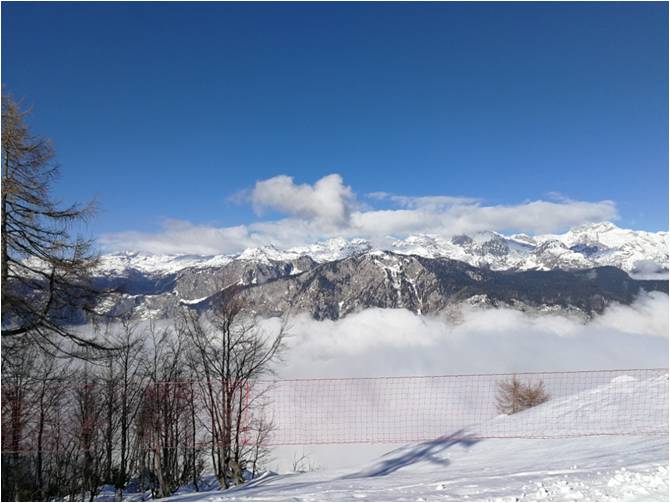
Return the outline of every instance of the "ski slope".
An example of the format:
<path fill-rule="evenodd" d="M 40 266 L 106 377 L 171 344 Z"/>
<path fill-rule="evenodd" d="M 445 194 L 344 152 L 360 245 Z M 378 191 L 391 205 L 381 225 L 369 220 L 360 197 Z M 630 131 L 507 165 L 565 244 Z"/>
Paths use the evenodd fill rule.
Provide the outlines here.
<path fill-rule="evenodd" d="M 560 428 L 567 428 L 576 421 L 594 424 L 603 420 L 619 422 L 641 431 L 648 427 L 648 418 L 630 413 L 630 408 L 621 405 L 626 396 L 602 386 L 556 400 L 511 416 L 501 416 L 478 426 L 468 428 L 444 438 L 396 448 L 372 462 L 352 468 L 283 474 L 268 473 L 239 487 L 225 491 L 193 493 L 185 492 L 166 500 L 173 501 L 270 500 L 275 501 L 524 501 L 666 501 L 668 497 L 668 408 L 667 395 L 668 379 L 667 375 L 646 382 L 619 378 L 614 379 L 610 387 L 620 390 L 623 381 L 630 386 L 631 398 L 657 400 L 666 423 L 657 425 L 662 434 L 630 436 L 607 435 L 574 438 L 534 439 L 479 439 L 479 432 L 501 427 L 504 422 L 506 429 L 520 430 L 524 425 L 556 420 L 556 407 L 561 409 Z"/>
<path fill-rule="evenodd" d="M 180 495 L 167 499 L 171 501 L 215 501 L 238 500 L 305 501 L 581 501 L 668 501 L 667 438 L 628 438 L 594 437 L 568 440 L 531 440 L 433 441 L 406 447 L 390 452 L 375 463 L 358 470 L 339 470 L 280 475 L 269 473 L 240 487 L 226 491 Z"/>

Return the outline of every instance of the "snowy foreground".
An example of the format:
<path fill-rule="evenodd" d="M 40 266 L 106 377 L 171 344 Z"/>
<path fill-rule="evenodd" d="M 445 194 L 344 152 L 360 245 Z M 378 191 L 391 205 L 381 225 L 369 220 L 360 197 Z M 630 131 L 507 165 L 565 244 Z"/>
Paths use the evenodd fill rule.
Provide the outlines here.
<path fill-rule="evenodd" d="M 435 501 L 456 500 L 497 501 L 668 501 L 668 451 L 667 438 L 632 438 L 593 437 L 567 440 L 531 440 L 435 441 L 402 448 L 387 454 L 376 463 L 359 470 L 321 471 L 298 474 L 278 475 L 268 474 L 241 487 L 226 491 L 179 495 L 168 499 L 174 501 L 272 500 L 277 501 L 326 501 L 330 500 Z"/>
<path fill-rule="evenodd" d="M 396 501 L 668 501 L 668 378 L 667 374 L 646 380 L 637 380 L 630 376 L 614 378 L 611 383 L 543 404 L 511 416 L 499 416 L 478 426 L 472 426 L 446 438 L 396 448 L 369 463 L 361 459 L 359 446 L 352 447 L 350 456 L 352 468 L 283 474 L 268 473 L 239 487 L 225 491 L 190 493 L 186 488 L 166 501 L 220 501 L 231 500 L 320 501 L 334 500 L 355 501 L 375 500 Z M 649 419 L 634 413 L 635 404 L 652 401 L 654 405 L 648 409 L 656 419 L 656 430 L 664 433 L 652 435 L 613 435 L 544 439 L 476 439 L 477 431 L 488 431 L 493 423 L 507 423 L 512 430 L 528 425 L 545 423 L 568 435 L 568 424 L 604 422 L 622 425 L 621 431 L 649 431 Z M 141 495 L 128 495 L 130 499 L 140 499 Z"/>

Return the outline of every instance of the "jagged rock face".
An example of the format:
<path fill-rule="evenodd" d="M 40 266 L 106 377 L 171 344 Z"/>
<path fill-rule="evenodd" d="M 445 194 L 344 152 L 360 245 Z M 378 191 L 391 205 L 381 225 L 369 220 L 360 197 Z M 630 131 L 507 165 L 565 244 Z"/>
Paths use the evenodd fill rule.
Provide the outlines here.
<path fill-rule="evenodd" d="M 307 271 L 293 274 L 297 268 L 295 264 L 286 263 L 266 264 L 229 264 L 220 268 L 188 269 L 180 272 L 174 280 L 175 290 L 168 292 L 160 291 L 153 295 L 121 295 L 109 305 L 109 312 L 116 314 L 130 310 L 142 317 L 164 318 L 173 316 L 180 307 L 184 305 L 207 310 L 221 292 L 231 287 L 242 288 L 241 295 L 259 315 L 272 316 L 292 312 L 307 312 L 317 319 L 336 319 L 369 307 L 408 309 L 419 314 L 436 313 L 453 304 L 470 301 L 495 306 L 499 305 L 545 309 L 574 309 L 587 313 L 601 312 L 609 302 L 630 304 L 641 289 L 667 291 L 667 281 L 643 281 L 631 279 L 626 273 L 616 268 L 606 267 L 574 271 L 494 271 L 443 258 L 434 259 L 390 253 L 372 252 L 318 265 L 312 262 L 301 264 L 311 266 Z"/>
<path fill-rule="evenodd" d="M 296 259 L 285 261 L 278 261 L 256 262 L 248 260 L 235 260 L 221 267 L 198 268 L 194 267 L 180 271 L 177 275 L 175 283 L 176 292 L 180 299 L 189 300 L 206 297 L 233 285 L 247 285 L 260 284 L 277 278 L 291 276 L 312 268 L 316 265 L 315 261 L 305 255 Z"/>
<path fill-rule="evenodd" d="M 589 245 L 584 243 L 580 243 L 570 247 L 569 249 L 574 252 L 582 254 L 582 255 L 590 257 L 598 253 L 600 249 L 598 245 Z"/>
<path fill-rule="evenodd" d="M 133 269 L 129 269 L 118 275 L 100 275 L 95 277 L 93 281 L 95 287 L 102 289 L 111 289 L 127 295 L 154 295 L 169 292 L 174 289 L 176 282 L 176 274 L 172 273 L 163 274 L 157 273 L 146 273 Z"/>
<path fill-rule="evenodd" d="M 496 237 L 488 240 L 483 243 L 480 248 L 482 254 L 487 255 L 489 254 L 494 256 L 501 257 L 508 255 L 510 250 L 507 244 L 504 239 Z"/>
<path fill-rule="evenodd" d="M 213 295 L 232 286 L 238 286 L 262 284 L 278 278 L 289 277 L 313 268 L 318 264 L 308 256 L 301 256 L 287 261 L 265 259 L 261 260 L 235 259 L 218 266 L 191 266 L 175 271 L 162 272 L 153 270 L 143 271 L 132 268 L 126 268 L 113 274 L 98 275 L 93 282 L 99 288 L 113 289 L 114 293 L 104 301 L 103 307 L 111 316 L 131 312 L 141 318 L 168 318 L 174 316 L 181 306 L 198 304 Z"/>
<path fill-rule="evenodd" d="M 473 243 L 473 239 L 466 235 L 457 235 L 459 236 L 454 236 L 451 240 L 452 243 L 458 246 L 462 246 L 464 247 Z"/>
<path fill-rule="evenodd" d="M 257 287 L 245 289 L 243 294 L 258 312 L 265 314 L 277 314 L 290 310 L 294 312 L 308 312 L 318 319 L 336 319 L 351 312 L 368 307 L 403 307 L 416 311 L 420 310 L 420 295 L 412 281 L 421 275 L 423 269 L 416 258 L 386 253 L 366 253 L 338 261 L 323 264 L 294 278 L 283 278 Z"/>
<path fill-rule="evenodd" d="M 436 313 L 453 304 L 473 299 L 494 306 L 501 305 L 536 308 L 576 309 L 586 313 L 601 312 L 607 304 L 612 301 L 629 304 L 642 289 L 667 291 L 667 282 L 649 282 L 633 280 L 624 271 L 608 267 L 579 271 L 543 271 L 499 272 L 475 268 L 464 263 L 445 259 L 431 259 L 387 253 L 369 253 L 325 264 L 296 277 L 279 279 L 265 284 L 246 288 L 243 295 L 260 315 L 275 315 L 289 311 L 310 313 L 315 319 L 337 319 L 351 313 L 368 307 L 391 308 L 406 308 L 417 313 Z"/>

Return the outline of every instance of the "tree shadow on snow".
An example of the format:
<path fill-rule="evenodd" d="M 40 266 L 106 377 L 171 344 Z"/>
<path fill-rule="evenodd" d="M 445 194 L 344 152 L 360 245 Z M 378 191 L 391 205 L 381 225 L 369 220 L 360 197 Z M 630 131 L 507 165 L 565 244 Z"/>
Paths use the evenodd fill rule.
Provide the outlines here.
<path fill-rule="evenodd" d="M 304 499 L 305 495 L 298 492 L 305 490 L 318 491 L 311 496 L 321 494 L 319 486 L 326 485 L 335 480 L 348 480 L 361 478 L 385 476 L 405 467 L 421 462 L 428 462 L 444 467 L 450 464 L 450 460 L 440 457 L 446 450 L 455 445 L 462 445 L 468 448 L 477 443 L 478 439 L 461 430 L 452 434 L 418 444 L 399 448 L 387 453 L 382 460 L 369 470 L 347 475 L 336 479 L 328 479 L 326 471 L 324 479 L 300 482 L 299 473 L 282 475 L 268 473 L 239 486 L 234 487 L 227 490 L 207 493 L 196 493 L 192 495 L 169 498 L 165 501 L 175 500 L 184 501 L 198 501 L 214 499 L 220 500 L 227 499 L 235 500 L 238 495 L 242 498 L 261 500 L 286 499 L 291 491 L 296 491 L 296 498 Z M 338 494 L 342 490 L 342 495 L 353 491 L 352 486 L 342 487 L 333 486 L 329 490 L 333 494 Z"/>
<path fill-rule="evenodd" d="M 427 462 L 442 466 L 449 466 L 450 460 L 441 456 L 444 451 L 456 445 L 461 445 L 469 448 L 480 440 L 464 432 L 464 430 L 460 430 L 452 434 L 418 444 L 411 447 L 403 447 L 390 452 L 385 455 L 385 458 L 370 469 L 352 474 L 342 477 L 344 479 L 349 479 L 371 477 L 379 477 L 388 475 L 398 470 L 420 462 Z"/>

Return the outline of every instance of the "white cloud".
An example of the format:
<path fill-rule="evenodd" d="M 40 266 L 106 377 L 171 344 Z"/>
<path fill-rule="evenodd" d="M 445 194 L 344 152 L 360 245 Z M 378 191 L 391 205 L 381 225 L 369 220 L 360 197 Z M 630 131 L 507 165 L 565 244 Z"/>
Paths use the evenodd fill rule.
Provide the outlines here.
<path fill-rule="evenodd" d="M 326 225 L 341 227 L 348 224 L 351 210 L 355 200 L 355 196 L 351 188 L 344 185 L 342 177 L 337 174 L 331 174 L 320 179 L 313 185 L 306 184 L 296 185 L 292 177 L 283 175 L 257 182 L 250 195 L 250 199 L 257 214 L 262 214 L 264 209 L 268 208 L 309 221 L 318 221 Z"/>
<path fill-rule="evenodd" d="M 352 218 L 352 226 L 361 235 L 367 237 L 380 237 L 384 235 L 399 235 L 415 233 L 426 233 L 444 235 L 464 234 L 483 231 L 509 231 L 533 233 L 549 233 L 568 227 L 590 222 L 597 222 L 616 218 L 617 214 L 613 201 L 588 202 L 572 201 L 562 203 L 542 201 L 534 201 L 515 205 L 483 206 L 479 204 L 453 204 L 446 207 L 418 207 L 414 209 L 381 210 L 353 213 Z"/>
<path fill-rule="evenodd" d="M 249 229 L 245 226 L 222 227 L 222 228 L 205 225 L 198 225 L 184 220 L 167 219 L 162 222 L 161 230 L 157 232 L 143 232 L 131 231 L 102 235 L 97 241 L 106 249 L 139 251 L 158 254 L 189 254 L 212 255 L 238 252 L 242 248 L 257 246 L 253 236 L 249 235 Z"/>
<path fill-rule="evenodd" d="M 259 215 L 269 209 L 287 216 L 277 220 L 261 220 L 249 224 L 227 227 L 217 227 L 176 220 L 166 220 L 157 232 L 126 232 L 105 234 L 98 241 L 107 249 L 125 249 L 158 253 L 197 253 L 202 254 L 237 253 L 246 248 L 271 244 L 284 247 L 301 245 L 335 237 L 358 237 L 368 239 L 378 246 L 384 246 L 391 237 L 401 238 L 410 234 L 425 233 L 447 236 L 484 231 L 508 231 L 534 234 L 558 232 L 572 226 L 615 219 L 617 215 L 615 203 L 607 200 L 594 202 L 569 200 L 551 201 L 540 200 L 509 205 L 488 205 L 474 198 L 443 195 L 413 197 L 380 192 L 367 194 L 368 200 L 389 202 L 396 207 L 388 209 L 375 209 L 360 204 L 351 188 L 345 185 L 341 175 L 333 174 L 319 179 L 313 184 L 296 184 L 292 178 L 284 175 L 258 181 L 252 189 L 233 195 L 234 199 L 250 202 Z"/>

